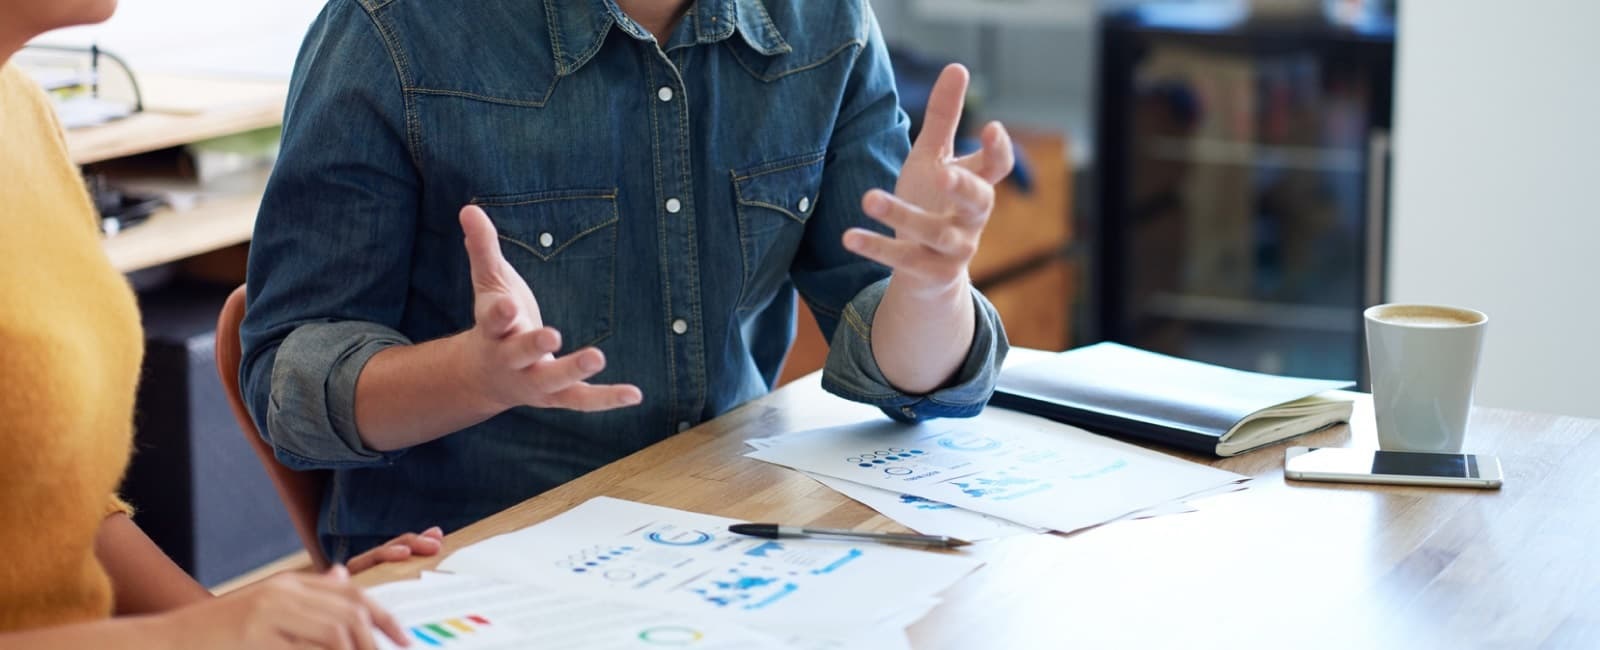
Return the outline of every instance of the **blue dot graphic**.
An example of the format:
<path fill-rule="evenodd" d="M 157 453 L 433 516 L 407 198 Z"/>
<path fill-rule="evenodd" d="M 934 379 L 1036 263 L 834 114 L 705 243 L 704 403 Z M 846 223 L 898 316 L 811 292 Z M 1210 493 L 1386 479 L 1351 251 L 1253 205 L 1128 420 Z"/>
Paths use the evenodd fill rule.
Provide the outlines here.
<path fill-rule="evenodd" d="M 583 573 L 587 570 L 584 568 L 579 567 L 573 569 L 573 572 L 578 573 Z"/>
<path fill-rule="evenodd" d="M 587 566 L 596 566 L 599 564 L 596 562 L 592 561 L 584 563 Z"/>
<path fill-rule="evenodd" d="M 872 461 L 875 464 L 883 464 L 887 461 L 880 459 Z"/>
<path fill-rule="evenodd" d="M 869 468 L 873 467 L 874 466 L 870 463 L 861 463 L 858 467 Z"/>
<path fill-rule="evenodd" d="M 914 449 L 910 451 L 912 454 L 916 454 L 920 455 L 925 453 L 925 452 L 921 450 Z"/>

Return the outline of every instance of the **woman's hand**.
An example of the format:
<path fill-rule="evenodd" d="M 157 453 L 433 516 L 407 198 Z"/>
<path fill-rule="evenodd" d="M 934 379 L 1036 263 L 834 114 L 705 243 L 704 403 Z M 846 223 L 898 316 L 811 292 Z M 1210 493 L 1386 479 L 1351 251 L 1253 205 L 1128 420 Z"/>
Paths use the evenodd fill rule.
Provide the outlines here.
<path fill-rule="evenodd" d="M 231 648 L 245 650 L 297 650 L 303 648 L 318 648 L 332 650 L 376 650 L 374 627 L 401 647 L 410 646 L 399 625 L 389 613 L 370 600 L 349 578 L 349 572 L 341 565 L 321 574 L 284 573 L 224 596 L 174 612 L 165 618 L 176 648 Z"/>
<path fill-rule="evenodd" d="M 441 528 L 435 526 L 421 533 L 406 533 L 378 547 L 351 558 L 345 565 L 351 574 L 358 574 L 381 564 L 404 561 L 417 557 L 430 557 L 436 555 L 442 550 L 444 533 Z"/>

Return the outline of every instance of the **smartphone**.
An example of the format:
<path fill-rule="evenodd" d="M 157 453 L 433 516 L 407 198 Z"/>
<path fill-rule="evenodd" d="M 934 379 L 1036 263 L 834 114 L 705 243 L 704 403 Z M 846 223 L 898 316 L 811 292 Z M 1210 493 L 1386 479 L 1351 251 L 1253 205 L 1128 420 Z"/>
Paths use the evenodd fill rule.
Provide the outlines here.
<path fill-rule="evenodd" d="M 1292 480 L 1421 485 L 1494 489 L 1502 486 L 1501 466 L 1497 458 L 1483 455 L 1389 451 L 1363 449 L 1290 447 L 1286 452 L 1285 477 Z"/>

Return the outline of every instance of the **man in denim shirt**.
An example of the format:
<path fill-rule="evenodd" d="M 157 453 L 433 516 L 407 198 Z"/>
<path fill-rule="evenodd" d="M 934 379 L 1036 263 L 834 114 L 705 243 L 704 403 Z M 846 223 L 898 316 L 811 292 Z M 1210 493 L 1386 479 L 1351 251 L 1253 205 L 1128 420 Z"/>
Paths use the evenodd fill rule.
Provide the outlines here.
<path fill-rule="evenodd" d="M 319 523 L 323 543 L 331 558 L 431 523 L 460 527 L 767 393 L 793 336 L 796 289 L 832 341 L 823 386 L 837 395 L 880 407 L 897 420 L 972 416 L 985 405 L 1007 347 L 998 316 L 968 281 L 967 268 L 993 204 L 993 186 L 1012 169 L 1011 141 L 998 123 L 984 129 L 982 151 L 957 160 L 950 149 L 968 79 L 964 68 L 948 68 L 935 88 L 923 133 L 911 147 L 881 35 L 866 0 L 482 0 L 471 2 L 332 0 L 308 35 L 292 83 L 280 158 L 261 208 L 250 263 L 242 383 L 254 416 L 282 462 L 294 468 L 336 469 Z"/>

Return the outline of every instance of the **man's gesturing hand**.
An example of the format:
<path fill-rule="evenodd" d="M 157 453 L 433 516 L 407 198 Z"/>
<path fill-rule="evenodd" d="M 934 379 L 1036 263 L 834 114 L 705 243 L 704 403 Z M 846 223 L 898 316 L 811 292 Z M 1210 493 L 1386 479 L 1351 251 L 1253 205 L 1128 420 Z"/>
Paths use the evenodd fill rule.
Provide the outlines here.
<path fill-rule="evenodd" d="M 641 390 L 633 385 L 594 385 L 585 381 L 605 368 L 605 355 L 597 348 L 586 348 L 558 358 L 553 354 L 561 348 L 561 333 L 544 325 L 538 303 L 526 281 L 503 257 L 496 229 L 481 207 L 469 205 L 460 212 L 474 293 L 475 326 L 468 336 L 470 353 L 469 366 L 473 371 L 466 380 L 499 411 L 522 405 L 588 411 L 601 411 L 640 404 Z"/>
<path fill-rule="evenodd" d="M 996 121 L 987 125 L 982 134 L 982 150 L 964 157 L 954 158 L 954 141 L 969 80 L 967 69 L 954 64 L 945 68 L 933 88 L 923 127 L 903 167 L 894 194 L 874 189 L 863 196 L 864 213 L 894 229 L 892 238 L 863 229 L 851 229 L 843 235 L 846 249 L 892 268 L 899 282 L 911 281 L 909 287 L 934 292 L 947 292 L 968 281 L 967 268 L 978 248 L 980 238 L 994 205 L 994 185 L 1011 173 L 1014 164 L 1013 145 L 1004 127 Z"/>

